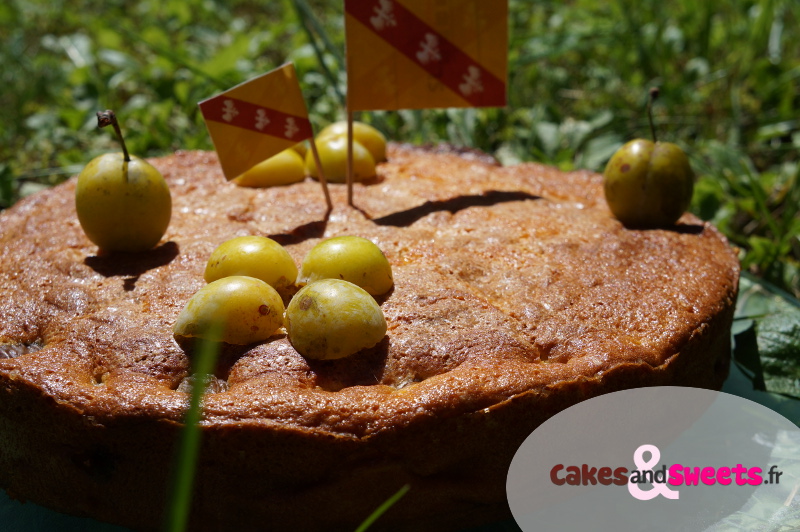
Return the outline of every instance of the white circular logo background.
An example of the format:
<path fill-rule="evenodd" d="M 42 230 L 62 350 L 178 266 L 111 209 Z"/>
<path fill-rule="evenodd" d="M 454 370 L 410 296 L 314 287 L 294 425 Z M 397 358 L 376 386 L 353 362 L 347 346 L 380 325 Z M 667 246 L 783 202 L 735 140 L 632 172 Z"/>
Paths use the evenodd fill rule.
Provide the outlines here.
<path fill-rule="evenodd" d="M 773 527 L 789 507 L 800 507 L 800 430 L 783 416 L 757 403 L 723 392 L 681 387 L 651 387 L 614 392 L 578 404 L 549 419 L 526 439 L 512 461 L 507 482 L 507 496 L 513 516 L 523 531 L 584 530 L 617 532 L 640 531 L 662 531 L 750 530 L 754 522 Z"/>

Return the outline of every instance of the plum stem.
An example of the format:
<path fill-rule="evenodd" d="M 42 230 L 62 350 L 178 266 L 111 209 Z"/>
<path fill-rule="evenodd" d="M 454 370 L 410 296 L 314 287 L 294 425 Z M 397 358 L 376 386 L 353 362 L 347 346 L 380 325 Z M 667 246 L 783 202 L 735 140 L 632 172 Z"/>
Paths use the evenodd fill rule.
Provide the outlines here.
<path fill-rule="evenodd" d="M 96 114 L 98 121 L 98 127 L 102 128 L 112 124 L 123 151 L 124 161 L 128 162 L 132 161 L 127 150 L 125 142 L 114 111 L 110 110 L 97 112 Z"/>
<path fill-rule="evenodd" d="M 652 138 L 654 143 L 657 142 L 656 133 L 652 113 L 652 106 L 654 101 L 658 98 L 659 94 L 659 90 L 656 86 L 649 89 L 649 95 L 647 108 L 649 123 L 651 131 Z"/>

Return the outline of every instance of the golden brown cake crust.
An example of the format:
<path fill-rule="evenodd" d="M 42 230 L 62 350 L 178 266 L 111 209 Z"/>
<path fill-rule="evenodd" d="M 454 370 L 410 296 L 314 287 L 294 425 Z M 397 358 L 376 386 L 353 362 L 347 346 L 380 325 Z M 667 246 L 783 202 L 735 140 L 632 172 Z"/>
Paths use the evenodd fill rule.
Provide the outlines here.
<path fill-rule="evenodd" d="M 74 212 L 74 180 L 23 201 L 0 215 L 0 346 L 0 407 L 0 485 L 65 511 L 94 512 L 97 517 L 146 528 L 154 525 L 135 508 L 106 507 L 121 483 L 158 486 L 148 503 L 157 505 L 163 495 L 163 475 L 136 469 L 166 467 L 177 427 L 187 402 L 188 357 L 172 337 L 172 323 L 189 297 L 202 286 L 205 262 L 215 246 L 237 235 L 265 235 L 284 243 L 297 263 L 320 238 L 348 234 L 370 238 L 385 252 L 393 267 L 395 288 L 380 301 L 389 326 L 386 338 L 375 347 L 338 361 L 306 361 L 281 334 L 262 344 L 225 350 L 215 393 L 206 396 L 203 424 L 209 463 L 202 465 L 197 498 L 232 509 L 259 499 L 267 517 L 292 527 L 351 528 L 371 500 L 343 511 L 320 485 L 345 494 L 369 493 L 385 498 L 406 481 L 418 486 L 415 509 L 395 509 L 396 523 L 429 512 L 451 514 L 486 507 L 496 514 L 505 496 L 497 490 L 516 445 L 545 418 L 584 398 L 632 386 L 667 384 L 719 387 L 727 372 L 730 322 L 735 301 L 739 270 L 737 257 L 717 230 L 687 213 L 672 230 L 627 230 L 611 216 L 603 199 L 601 176 L 587 172 L 564 173 L 535 163 L 503 168 L 481 153 L 390 144 L 388 162 L 379 166 L 377 180 L 356 186 L 355 197 L 361 211 L 346 207 L 344 186 L 332 186 L 335 209 L 324 224 L 325 203 L 317 182 L 270 189 L 245 189 L 224 181 L 214 153 L 184 152 L 151 161 L 165 176 L 173 195 L 173 219 L 160 247 L 139 255 L 100 255 L 82 232 Z M 96 499 L 86 504 L 15 474 L 31 446 L 50 453 L 72 441 L 75 447 L 53 466 Z M 285 510 L 301 500 L 333 517 L 310 519 Z M 222 473 L 252 474 L 249 502 Z M 47 416 L 54 430 L 35 423 L 28 434 L 6 436 L 16 423 L 31 424 L 30 416 Z M 231 522 L 198 512 L 197 527 Z M 435 531 L 458 523 L 428 518 Z M 454 481 L 453 470 L 464 466 L 463 476 L 481 481 Z M 497 455 L 471 467 L 481 452 Z M 268 465 L 270 453 L 281 463 Z"/>

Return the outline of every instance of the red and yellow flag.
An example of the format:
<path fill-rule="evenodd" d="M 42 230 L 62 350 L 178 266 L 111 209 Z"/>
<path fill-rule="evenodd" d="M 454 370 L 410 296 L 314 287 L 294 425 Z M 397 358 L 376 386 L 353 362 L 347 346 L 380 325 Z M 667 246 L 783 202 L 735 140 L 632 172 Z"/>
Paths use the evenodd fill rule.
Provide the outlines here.
<path fill-rule="evenodd" d="M 230 181 L 260 162 L 301 141 L 313 136 L 305 101 L 302 95 L 293 64 L 287 63 L 279 68 L 237 86 L 198 104 L 200 108 L 213 143 L 218 154 L 224 175 Z"/>
<path fill-rule="evenodd" d="M 353 111 L 383 109 L 505 106 L 506 102 L 508 23 L 508 0 L 345 0 L 348 86 L 348 110 Z"/>

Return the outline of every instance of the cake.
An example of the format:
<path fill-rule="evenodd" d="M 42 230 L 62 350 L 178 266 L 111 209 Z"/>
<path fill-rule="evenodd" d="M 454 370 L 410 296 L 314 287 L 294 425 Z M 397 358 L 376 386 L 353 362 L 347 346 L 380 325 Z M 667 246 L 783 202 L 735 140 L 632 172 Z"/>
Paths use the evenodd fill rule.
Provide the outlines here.
<path fill-rule="evenodd" d="M 392 263 L 395 287 L 378 300 L 388 323 L 388 334 L 378 345 L 341 360 L 306 361 L 281 333 L 255 346 L 225 346 L 203 404 L 202 441 L 191 520 L 191 530 L 351 530 L 405 483 L 410 491 L 375 523 L 372 530 L 450 530 L 509 517 L 504 484 L 512 456 L 525 437 L 550 416 L 583 400 L 620 389 L 659 385 L 720 388 L 728 372 L 731 323 L 740 272 L 736 255 L 717 229 L 688 213 L 671 229 L 629 230 L 613 218 L 602 196 L 602 176 L 587 171 L 563 172 L 533 162 L 505 167 L 483 153 L 444 146 L 420 147 L 392 144 L 376 178 L 355 186 L 355 209 L 346 206 L 344 185 L 330 187 L 335 207 L 328 218 L 320 185 L 311 180 L 284 187 L 250 190 L 225 181 L 214 152 L 189 151 L 149 161 L 166 177 L 173 195 L 173 219 L 161 244 L 149 253 L 101 255 L 83 234 L 74 210 L 75 179 L 26 199 L 0 215 L 0 483 L 13 497 L 145 531 L 160 528 L 171 463 L 188 401 L 191 356 L 173 337 L 172 326 L 183 305 L 202 285 L 207 256 L 222 242 L 239 235 L 267 235 L 284 245 L 297 263 L 322 237 L 360 235 L 378 244 Z"/>

